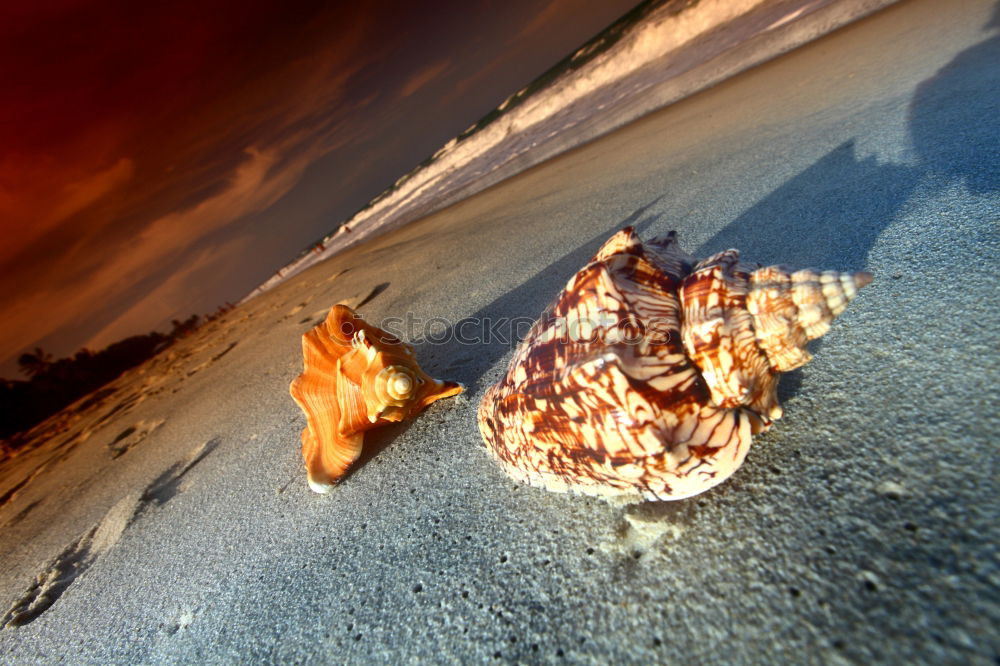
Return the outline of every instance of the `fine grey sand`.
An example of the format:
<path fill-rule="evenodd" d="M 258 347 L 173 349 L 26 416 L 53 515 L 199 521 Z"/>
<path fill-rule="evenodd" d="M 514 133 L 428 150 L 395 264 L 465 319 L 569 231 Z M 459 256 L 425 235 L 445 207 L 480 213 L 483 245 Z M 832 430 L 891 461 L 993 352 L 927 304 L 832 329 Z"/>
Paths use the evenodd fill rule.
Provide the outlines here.
<path fill-rule="evenodd" d="M 993 2 L 908 0 L 432 215 L 318 265 L 222 317 L 51 421 L 40 445 L 2 464 L 0 485 L 0 661 L 15 663 L 386 662 L 773 663 L 996 663 L 1000 656 L 1000 539 L 997 447 L 1000 322 L 995 274 L 1000 246 L 1000 18 Z M 876 277 L 813 349 L 816 360 L 782 380 L 785 416 L 755 442 L 744 466 L 726 483 L 692 500 L 625 507 L 515 485 L 486 455 L 474 420 L 477 401 L 503 371 L 514 347 L 501 339 L 473 345 L 427 340 L 470 318 L 535 317 L 610 233 L 630 223 L 646 238 L 677 228 L 683 247 L 699 256 L 736 246 L 747 261 L 873 272 Z M 369 433 L 362 464 L 328 496 L 308 491 L 298 449 L 304 418 L 288 395 L 288 384 L 301 370 L 300 338 L 336 301 L 356 305 L 375 324 L 391 316 L 436 322 L 423 336 L 413 331 L 417 356 L 430 375 L 464 382 L 465 395 L 437 403 L 413 421 Z"/>

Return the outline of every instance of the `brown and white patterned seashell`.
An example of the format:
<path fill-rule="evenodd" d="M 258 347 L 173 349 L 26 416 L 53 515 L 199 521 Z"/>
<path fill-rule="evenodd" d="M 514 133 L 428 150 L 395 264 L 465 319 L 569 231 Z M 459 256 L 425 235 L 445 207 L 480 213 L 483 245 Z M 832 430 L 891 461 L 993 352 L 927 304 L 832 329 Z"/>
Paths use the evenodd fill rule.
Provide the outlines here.
<path fill-rule="evenodd" d="M 805 344 L 827 332 L 831 321 L 872 277 L 869 273 L 794 271 L 778 266 L 755 269 L 740 263 L 737 250 L 727 250 L 699 262 L 678 248 L 675 232 L 643 244 L 630 227 L 613 235 L 575 276 L 532 328 L 516 352 L 505 377 L 485 394 L 478 411 L 480 430 L 492 455 L 513 478 L 548 489 L 611 497 L 675 500 L 698 494 L 724 481 L 743 463 L 753 435 L 766 429 L 783 414 L 776 395 L 779 376 L 811 360 Z"/>
<path fill-rule="evenodd" d="M 366 322 L 351 309 L 342 304 L 332 308 L 325 321 L 302 336 L 304 372 L 290 384 L 290 394 L 307 416 L 307 426 L 302 433 L 302 450 L 310 487 L 318 493 L 328 493 L 361 454 L 364 431 L 413 416 L 436 400 L 458 394 L 463 390 L 460 384 L 432 379 L 420 369 L 410 346 L 388 333 Z"/>

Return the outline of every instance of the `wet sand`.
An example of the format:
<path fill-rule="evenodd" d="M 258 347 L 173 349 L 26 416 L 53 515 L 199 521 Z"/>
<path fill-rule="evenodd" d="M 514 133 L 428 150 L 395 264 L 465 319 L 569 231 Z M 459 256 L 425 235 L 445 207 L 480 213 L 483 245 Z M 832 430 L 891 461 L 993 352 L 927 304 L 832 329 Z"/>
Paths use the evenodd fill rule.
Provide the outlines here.
<path fill-rule="evenodd" d="M 20 626 L 0 629 L 0 658 L 6 662 L 486 661 L 495 658 L 528 662 L 768 661 L 993 663 L 1000 652 L 1000 559 L 996 393 L 1000 368 L 994 267 L 1000 247 L 1000 137 L 995 116 L 1000 58 L 993 2 L 962 2 L 946 14 L 930 0 L 907 1 L 502 183 L 461 203 L 319 264 L 219 319 L 48 425 L 42 443 L 0 466 L 0 612 Z M 286 393 L 301 368 L 300 336 L 336 302 L 356 303 L 369 320 L 411 316 L 446 329 L 470 318 L 535 317 L 607 236 L 630 223 L 646 238 L 677 228 L 684 247 L 700 256 L 734 246 L 751 262 L 872 271 L 876 277 L 814 348 L 815 361 L 783 379 L 784 418 L 755 442 L 745 464 L 730 481 L 692 500 L 626 507 L 514 485 L 485 454 L 475 423 L 475 404 L 506 366 L 513 346 L 501 340 L 475 345 L 415 340 L 417 356 L 429 374 L 465 383 L 466 395 L 436 403 L 416 420 L 370 433 L 362 464 L 329 496 L 308 491 L 297 447 L 304 418 Z"/>

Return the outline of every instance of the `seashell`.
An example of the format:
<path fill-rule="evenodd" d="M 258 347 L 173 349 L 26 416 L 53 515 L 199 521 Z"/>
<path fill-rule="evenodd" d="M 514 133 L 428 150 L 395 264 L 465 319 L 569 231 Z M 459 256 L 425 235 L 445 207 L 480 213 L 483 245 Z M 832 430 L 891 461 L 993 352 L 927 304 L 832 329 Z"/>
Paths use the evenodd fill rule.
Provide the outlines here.
<path fill-rule="evenodd" d="M 330 311 L 325 321 L 302 336 L 304 371 L 290 385 L 291 396 L 307 416 L 307 426 L 302 432 L 302 450 L 310 487 L 318 493 L 327 493 L 361 455 L 364 431 L 392 422 L 398 422 L 417 414 L 434 401 L 460 393 L 464 389 L 458 383 L 435 380 L 421 370 L 410 346 L 388 333 L 367 323 L 348 306 L 336 305 Z"/>
<path fill-rule="evenodd" d="M 778 266 L 756 268 L 740 263 L 738 250 L 728 250 L 699 261 L 678 248 L 675 232 L 643 244 L 630 226 L 614 234 L 570 281 L 529 332 L 512 359 L 505 377 L 486 392 L 478 411 L 480 430 L 491 454 L 513 478 L 551 490 L 629 499 L 678 500 L 708 490 L 733 474 L 747 455 L 752 435 L 766 430 L 783 414 L 776 395 L 779 376 L 811 360 L 805 343 L 826 333 L 832 321 L 873 277 L 868 273 L 794 271 Z"/>

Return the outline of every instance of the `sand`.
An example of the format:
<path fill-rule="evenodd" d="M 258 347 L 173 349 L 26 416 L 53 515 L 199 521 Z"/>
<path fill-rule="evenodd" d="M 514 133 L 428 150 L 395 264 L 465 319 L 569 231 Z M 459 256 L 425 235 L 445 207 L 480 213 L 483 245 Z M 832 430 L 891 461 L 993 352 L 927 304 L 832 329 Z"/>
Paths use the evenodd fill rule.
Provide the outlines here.
<path fill-rule="evenodd" d="M 0 661 L 17 663 L 328 662 L 607 662 L 994 663 L 1000 654 L 1000 539 L 996 395 L 1000 370 L 995 264 L 1000 246 L 1000 138 L 996 118 L 1000 55 L 993 2 L 963 1 L 946 13 L 933 0 L 911 0 L 898 5 L 506 181 L 465 201 L 318 265 L 208 325 L 53 424 L 41 443 L 0 468 L 0 610 L 13 625 L 0 630 Z M 625 507 L 515 485 L 483 451 L 474 417 L 477 400 L 506 367 L 512 344 L 414 343 L 425 370 L 468 386 L 465 396 L 436 403 L 418 419 L 369 434 L 364 463 L 329 496 L 308 491 L 297 448 L 304 418 L 286 392 L 301 367 L 300 336 L 337 301 L 357 302 L 370 321 L 409 314 L 422 320 L 536 316 L 607 235 L 629 223 L 647 237 L 677 228 L 684 246 L 699 255 L 737 246 L 748 261 L 871 271 L 877 276 L 814 349 L 816 360 L 782 381 L 785 417 L 757 441 L 733 479 L 692 500 Z"/>

